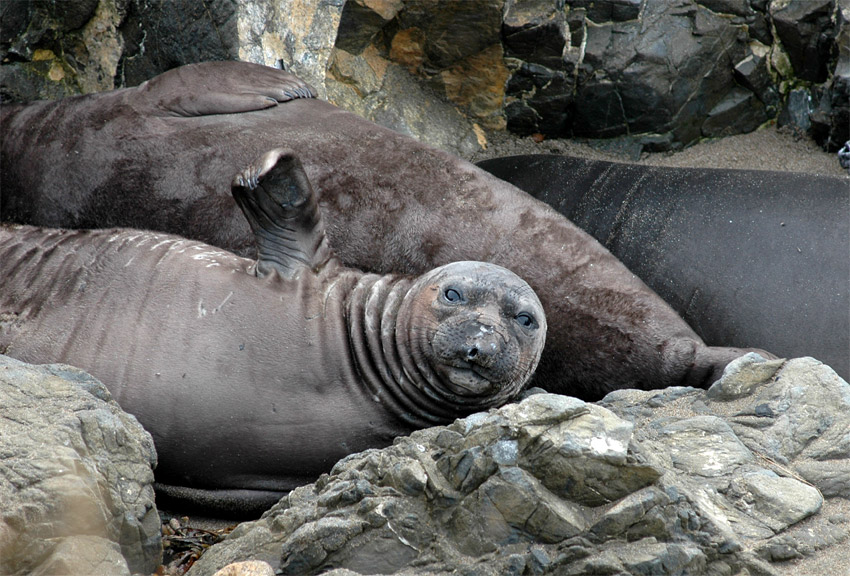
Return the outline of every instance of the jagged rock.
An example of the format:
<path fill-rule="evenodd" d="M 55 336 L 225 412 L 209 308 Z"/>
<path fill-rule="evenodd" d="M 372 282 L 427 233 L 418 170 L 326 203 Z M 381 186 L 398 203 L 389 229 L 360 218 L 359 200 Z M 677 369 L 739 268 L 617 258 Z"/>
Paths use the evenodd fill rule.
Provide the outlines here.
<path fill-rule="evenodd" d="M 818 105 L 811 118 L 813 126 L 812 135 L 817 142 L 829 151 L 837 151 L 850 139 L 850 2 L 838 2 L 837 18 L 839 31 L 836 40 L 838 56 L 832 77 L 826 84 L 817 88 Z"/>
<path fill-rule="evenodd" d="M 543 0 L 528 2 L 518 2 L 514 0 L 507 0 L 501 33 L 506 57 L 513 57 L 528 63 L 544 66 L 550 69 L 557 69 L 562 65 L 564 48 L 569 40 L 566 12 L 558 9 L 554 2 Z"/>
<path fill-rule="evenodd" d="M 60 98 L 66 95 L 110 90 L 116 87 L 115 79 L 124 44 L 119 28 L 130 0 L 82 0 L 73 2 L 5 2 L 0 10 L 0 101 L 19 101 Z"/>
<path fill-rule="evenodd" d="M 235 2 L 229 0 L 149 2 L 145 0 L 131 0 L 128 15 L 122 26 L 127 46 L 121 60 L 121 71 L 125 85 L 132 86 L 179 65 L 207 60 L 244 60 L 273 66 L 279 64 L 310 83 L 325 97 L 324 75 L 337 32 L 344 2 L 330 2 L 315 0 L 250 0 Z"/>
<path fill-rule="evenodd" d="M 771 563 L 801 557 L 850 539 L 850 517 L 819 513 L 834 498 L 847 498 L 850 458 L 850 386 L 827 367 L 812 359 L 768 360 L 750 354 L 733 363 L 709 391 L 685 388 L 648 391 L 620 390 L 596 404 L 533 391 L 521 402 L 397 439 L 391 447 L 349 456 L 314 484 L 296 489 L 257 521 L 240 525 L 225 541 L 212 547 L 191 569 L 190 576 L 212 575 L 220 566 L 249 558 L 267 561 L 282 574 L 315 574 L 337 567 L 337 574 L 590 574 L 777 574 Z"/>
<path fill-rule="evenodd" d="M 776 32 L 788 55 L 796 75 L 800 79 L 813 82 L 824 82 L 827 78 L 831 53 L 835 45 L 836 26 L 832 18 L 835 7 L 835 0 L 773 0 L 770 5 L 770 13 Z"/>
<path fill-rule="evenodd" d="M 283 66 L 310 82 L 324 98 L 375 121 L 452 152 L 467 155 L 486 144 L 485 131 L 506 128 L 519 134 L 629 139 L 637 153 L 681 148 L 699 139 L 748 131 L 782 113 L 781 123 L 790 121 L 787 110 L 800 104 L 794 90 L 808 90 L 813 103 L 798 112 L 807 117 L 792 124 L 835 151 L 850 137 L 850 75 L 847 71 L 847 23 L 850 13 L 847 3 L 834 0 L 476 0 L 430 3 L 408 0 L 230 0 L 150 2 L 146 0 L 90 0 L 60 3 L 31 0 L 2 4 L 0 94 L 5 101 L 52 97 L 137 84 L 176 65 L 211 59 L 236 59 Z"/>
<path fill-rule="evenodd" d="M 801 136 L 805 134 L 811 129 L 812 125 L 811 116 L 814 110 L 814 106 L 811 91 L 805 88 L 799 88 L 791 91 L 788 96 L 784 105 L 778 117 L 777 122 L 778 126 L 787 126 Z"/>
<path fill-rule="evenodd" d="M 160 522 L 154 503 L 152 467 L 157 463 L 152 440 L 133 417 L 123 413 L 102 384 L 87 374 L 72 367 L 57 365 L 33 366 L 0 355 L 0 532 L 0 574 L 98 574 L 113 576 L 137 571 L 151 573 L 161 558 Z"/>
<path fill-rule="evenodd" d="M 618 22 L 638 19 L 640 12 L 641 4 L 641 0 L 572 0 L 570 4 L 572 8 L 583 8 L 587 10 L 587 17 L 595 23 Z"/>
<path fill-rule="evenodd" d="M 495 130 L 504 127 L 504 88 L 508 73 L 505 65 L 499 32 L 501 23 L 501 0 L 471 0 L 464 2 L 444 3 L 438 11 L 434 5 L 415 2 L 377 2 L 373 0 L 353 0 L 345 4 L 335 49 L 332 55 L 326 81 L 329 100 L 371 120 L 455 153 L 468 154 L 485 144 L 482 127 Z"/>
<path fill-rule="evenodd" d="M 756 95 L 766 108 L 767 112 L 770 117 L 775 115 L 776 108 L 779 103 L 779 95 L 774 85 L 767 66 L 767 60 L 765 56 L 767 52 L 767 47 L 762 46 L 758 53 L 750 49 L 747 56 L 735 65 L 734 74 L 736 82 Z"/>
<path fill-rule="evenodd" d="M 737 88 L 729 92 L 726 97 L 715 106 L 708 114 L 702 126 L 702 134 L 707 137 L 718 137 L 752 131 L 768 120 L 764 105 L 759 100 L 751 91 Z"/>

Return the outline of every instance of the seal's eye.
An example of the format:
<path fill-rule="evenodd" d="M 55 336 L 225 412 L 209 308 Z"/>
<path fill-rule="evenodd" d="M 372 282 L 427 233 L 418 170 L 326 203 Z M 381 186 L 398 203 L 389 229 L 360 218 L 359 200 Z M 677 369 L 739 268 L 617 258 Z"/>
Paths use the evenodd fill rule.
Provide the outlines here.
<path fill-rule="evenodd" d="M 536 326 L 536 322 L 533 316 L 526 312 L 520 312 L 515 318 L 519 324 L 526 328 L 532 328 Z"/>
<path fill-rule="evenodd" d="M 443 296 L 446 301 L 450 303 L 459 303 L 462 299 L 461 292 L 454 288 L 446 288 L 443 293 Z"/>

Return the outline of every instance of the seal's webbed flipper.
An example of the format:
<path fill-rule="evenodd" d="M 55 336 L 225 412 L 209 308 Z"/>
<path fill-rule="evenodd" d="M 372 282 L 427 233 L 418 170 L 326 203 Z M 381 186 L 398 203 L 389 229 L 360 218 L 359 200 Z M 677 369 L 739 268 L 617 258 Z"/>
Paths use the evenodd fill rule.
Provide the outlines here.
<path fill-rule="evenodd" d="M 171 70 L 140 85 L 133 101 L 134 107 L 149 108 L 146 113 L 190 117 L 220 114 L 235 114 L 268 108 L 294 99 L 315 98 L 317 93 L 309 84 L 289 73 L 272 67 L 240 62 L 207 62 L 184 66 Z"/>
<path fill-rule="evenodd" d="M 258 161 L 235 176 L 231 188 L 234 198 L 246 217 L 253 231 L 258 248 L 257 275 L 263 277 L 275 270 L 284 277 L 293 278 L 305 267 L 315 272 L 324 266 L 333 256 L 327 240 L 316 197 L 300 161 L 292 152 L 282 149 L 274 149 L 261 157 Z"/>

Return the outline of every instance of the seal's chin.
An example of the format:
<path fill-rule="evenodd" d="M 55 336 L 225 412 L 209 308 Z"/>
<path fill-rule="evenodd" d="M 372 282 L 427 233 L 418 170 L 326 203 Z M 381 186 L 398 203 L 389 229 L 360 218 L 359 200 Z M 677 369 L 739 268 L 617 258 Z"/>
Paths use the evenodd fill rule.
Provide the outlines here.
<path fill-rule="evenodd" d="M 501 389 L 501 385 L 493 382 L 477 371 L 475 366 L 462 361 L 458 366 L 454 366 L 445 364 L 440 366 L 440 371 L 444 378 L 446 385 L 451 388 L 452 392 L 461 396 L 488 396 L 497 394 Z"/>

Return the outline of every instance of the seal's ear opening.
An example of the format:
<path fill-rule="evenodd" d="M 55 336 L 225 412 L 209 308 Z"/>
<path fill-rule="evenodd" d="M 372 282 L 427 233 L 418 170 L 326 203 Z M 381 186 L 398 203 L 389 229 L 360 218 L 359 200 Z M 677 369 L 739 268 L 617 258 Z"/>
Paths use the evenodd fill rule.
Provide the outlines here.
<path fill-rule="evenodd" d="M 316 272 L 326 265 L 333 257 L 325 232 L 324 226 L 313 189 L 300 161 L 293 152 L 278 147 L 266 153 L 235 176 L 231 185 L 232 195 L 245 216 L 254 234 L 258 252 L 256 271 L 258 276 L 263 277 L 274 272 L 285 278 L 295 278 L 304 268 Z"/>

